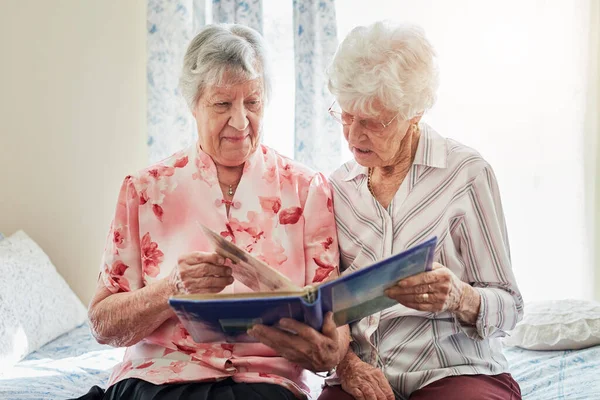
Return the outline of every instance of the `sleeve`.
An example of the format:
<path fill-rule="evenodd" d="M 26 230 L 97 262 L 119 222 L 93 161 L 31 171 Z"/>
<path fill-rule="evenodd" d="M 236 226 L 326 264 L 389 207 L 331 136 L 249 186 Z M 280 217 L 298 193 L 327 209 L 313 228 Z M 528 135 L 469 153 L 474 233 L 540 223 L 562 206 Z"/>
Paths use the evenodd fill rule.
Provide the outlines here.
<path fill-rule="evenodd" d="M 471 183 L 466 195 L 469 200 L 469 205 L 460 228 L 460 252 L 470 284 L 479 292 L 481 300 L 479 313 L 475 327 L 464 325 L 456 318 L 454 319 L 462 331 L 474 340 L 505 336 L 507 331 L 512 330 L 523 315 L 523 301 L 512 270 L 507 231 L 497 181 L 491 167 L 487 166 Z"/>
<path fill-rule="evenodd" d="M 143 286 L 142 275 L 142 268 L 140 248 L 139 223 L 138 209 L 140 200 L 130 175 L 123 182 L 119 195 L 114 218 L 109 231 L 102 260 L 100 276 L 107 288 L 113 293 L 133 291 Z"/>
<path fill-rule="evenodd" d="M 306 276 L 305 285 L 321 282 L 327 279 L 339 276 L 339 253 L 331 189 L 325 177 L 319 173 L 314 176 L 310 182 L 304 208 L 304 249 L 306 264 Z"/>

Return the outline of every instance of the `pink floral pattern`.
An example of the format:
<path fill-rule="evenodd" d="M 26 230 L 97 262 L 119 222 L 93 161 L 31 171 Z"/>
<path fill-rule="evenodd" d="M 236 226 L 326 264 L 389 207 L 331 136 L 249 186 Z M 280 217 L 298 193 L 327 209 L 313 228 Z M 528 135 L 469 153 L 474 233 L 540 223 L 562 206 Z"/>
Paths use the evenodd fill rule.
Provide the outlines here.
<path fill-rule="evenodd" d="M 227 215 L 216 176 L 216 168 L 210 157 L 194 145 L 187 149 L 126 179 L 122 186 L 106 246 L 101 274 L 106 287 L 114 293 L 133 291 L 167 277 L 180 255 L 193 251 L 213 251 L 196 222 L 201 222 L 285 274 L 299 286 L 321 281 L 338 274 L 338 250 L 330 187 L 323 176 L 263 146 L 247 161 L 234 200 L 240 204 Z M 127 350 L 123 361 L 113 371 L 109 384 L 128 378 L 139 378 L 158 384 L 232 377 L 238 382 L 268 382 L 282 385 L 300 396 L 308 394 L 304 371 L 297 365 L 289 362 L 264 345 L 256 343 L 196 343 L 174 316 L 149 336 Z M 228 293 L 247 292 L 249 288 L 236 281 L 223 291 Z"/>

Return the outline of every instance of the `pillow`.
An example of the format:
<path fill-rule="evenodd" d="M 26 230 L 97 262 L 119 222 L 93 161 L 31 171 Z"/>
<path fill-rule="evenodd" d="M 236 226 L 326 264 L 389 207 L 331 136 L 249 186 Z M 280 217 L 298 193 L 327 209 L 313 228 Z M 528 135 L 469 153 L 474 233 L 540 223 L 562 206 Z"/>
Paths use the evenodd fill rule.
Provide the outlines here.
<path fill-rule="evenodd" d="M 23 232 L 19 231 L 0 242 L 0 365 L 10 366 L 50 341 L 83 323 L 87 317 L 86 309 L 64 280 L 58 273 L 48 257 L 36 243 Z"/>
<path fill-rule="evenodd" d="M 504 340 L 505 345 L 519 347 L 532 350 L 575 350 L 600 345 L 600 302 L 577 300 L 556 300 L 530 303 L 525 306 L 524 318 Z"/>

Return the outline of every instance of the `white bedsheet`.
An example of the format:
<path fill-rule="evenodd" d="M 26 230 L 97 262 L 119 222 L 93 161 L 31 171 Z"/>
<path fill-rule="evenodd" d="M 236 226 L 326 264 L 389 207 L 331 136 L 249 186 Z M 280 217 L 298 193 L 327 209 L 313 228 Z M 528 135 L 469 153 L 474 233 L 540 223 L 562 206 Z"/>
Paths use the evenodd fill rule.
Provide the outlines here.
<path fill-rule="evenodd" d="M 49 399 L 53 400 L 74 398 L 84 395 L 93 385 L 105 386 L 113 366 L 122 360 L 124 349 L 118 349 L 98 344 L 91 335 L 87 324 L 84 324 L 49 343 L 20 362 L 10 370 L 0 372 L 0 399 L 7 400 L 20 400 L 29 399 L 34 400 Z"/>

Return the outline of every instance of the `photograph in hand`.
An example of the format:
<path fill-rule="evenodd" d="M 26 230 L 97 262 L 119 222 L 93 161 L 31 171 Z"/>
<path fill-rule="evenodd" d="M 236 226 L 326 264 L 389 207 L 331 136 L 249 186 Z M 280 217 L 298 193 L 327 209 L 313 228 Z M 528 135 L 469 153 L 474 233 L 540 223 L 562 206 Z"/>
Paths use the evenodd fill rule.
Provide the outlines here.
<path fill-rule="evenodd" d="M 206 236 L 213 245 L 216 252 L 231 261 L 232 274 L 234 278 L 254 291 L 302 290 L 296 285 L 285 276 L 273 268 L 261 261 L 212 230 L 202 224 L 198 223 Z"/>

